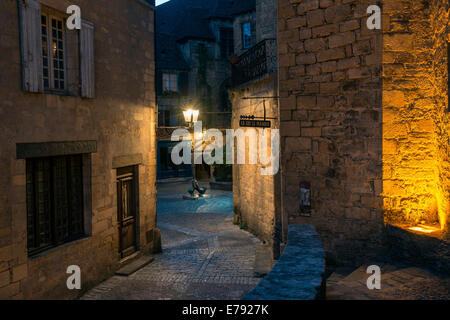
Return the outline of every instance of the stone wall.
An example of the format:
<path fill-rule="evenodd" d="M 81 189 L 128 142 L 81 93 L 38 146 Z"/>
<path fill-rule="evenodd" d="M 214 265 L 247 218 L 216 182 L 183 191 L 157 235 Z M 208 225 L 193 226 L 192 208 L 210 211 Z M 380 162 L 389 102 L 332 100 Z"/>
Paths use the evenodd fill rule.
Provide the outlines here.
<path fill-rule="evenodd" d="M 379 30 L 369 30 L 366 26 L 368 4 L 374 1 L 350 0 L 308 0 L 300 1 L 278 0 L 278 24 L 281 132 L 281 141 L 283 213 L 291 223 L 313 224 L 322 237 L 328 258 L 342 262 L 354 262 L 375 253 L 380 244 L 383 224 L 382 201 L 382 172 L 381 153 L 382 149 L 381 112 L 381 60 L 382 38 Z M 305 214 L 300 211 L 300 185 L 305 183 L 311 187 L 311 209 Z"/>
<path fill-rule="evenodd" d="M 256 3 L 256 44 L 262 40 L 267 39 L 277 39 L 277 21 L 276 17 L 277 7 L 277 0 L 257 0 Z"/>
<path fill-rule="evenodd" d="M 233 191 L 235 222 L 241 225 L 241 227 L 251 232 L 270 245 L 275 247 L 274 251 L 276 257 L 279 250 L 278 243 L 279 217 L 279 175 L 270 176 L 261 175 L 262 166 L 259 161 L 258 164 L 249 164 L 248 157 L 245 164 L 237 164 L 233 165 Z M 254 115 L 259 117 L 263 117 L 263 100 L 243 100 L 242 97 L 269 97 L 276 96 L 276 85 L 274 77 L 272 76 L 264 80 L 246 85 L 244 88 L 231 90 L 231 99 L 233 107 L 232 128 L 236 130 L 240 128 L 239 121 L 241 115 Z M 278 113 L 278 105 L 276 99 L 266 99 L 267 117 L 276 118 Z M 277 120 L 272 120 L 272 129 L 279 129 Z M 249 143 L 246 143 L 246 153 L 248 155 Z M 249 129 L 241 128 L 246 133 Z M 257 136 L 258 142 L 260 138 L 259 132 Z"/>
<path fill-rule="evenodd" d="M 416 0 L 402 1 L 387 0 L 383 2 L 384 21 L 383 26 L 384 39 L 383 56 L 383 178 L 385 222 L 395 224 L 436 224 L 448 229 L 449 205 L 449 140 L 447 62 L 447 45 L 448 1 L 420 1 Z"/>
<path fill-rule="evenodd" d="M 423 224 L 440 226 L 444 231 L 448 230 L 449 208 L 449 166 L 447 45 L 448 1 L 404 1 L 386 0 L 381 3 L 383 12 L 382 31 L 370 30 L 366 27 L 368 5 L 376 3 L 362 0 L 279 0 L 279 44 L 280 110 L 281 114 L 283 213 L 290 223 L 312 223 L 323 238 L 329 258 L 354 262 L 376 253 L 383 239 L 383 224 Z M 311 184 L 311 206 L 310 217 L 303 217 L 299 209 L 300 183 Z"/>
<path fill-rule="evenodd" d="M 256 235 L 268 244 L 273 250 L 273 257 L 278 259 L 280 252 L 280 242 L 282 241 L 281 226 L 280 180 L 281 176 L 278 170 L 275 175 L 262 175 L 260 170 L 264 168 L 258 156 L 258 165 L 249 164 L 248 157 L 244 165 L 233 165 L 233 185 L 235 222 Z M 240 129 L 239 121 L 241 115 L 253 115 L 257 117 L 264 117 L 264 102 L 267 110 L 267 117 L 271 118 L 271 129 L 279 129 L 278 88 L 278 78 L 275 70 L 269 70 L 267 74 L 239 86 L 230 91 L 233 110 L 232 129 Z M 236 17 L 234 22 L 235 34 L 235 52 L 242 54 L 241 31 L 241 23 L 252 21 L 253 46 L 263 40 L 276 38 L 276 15 L 277 5 L 276 0 L 257 0 L 255 12 L 245 14 Z M 245 97 L 267 97 L 264 99 L 242 100 Z M 259 154 L 259 140 L 262 136 L 256 130 L 258 142 L 257 150 Z M 276 57 L 268 57 L 274 61 L 276 63 Z M 250 144 L 246 143 L 246 154 Z M 240 128 L 246 132 L 250 129 Z"/>
<path fill-rule="evenodd" d="M 442 1 L 435 0 L 433 3 L 433 10 L 430 18 L 432 22 L 433 34 L 433 71 L 435 87 L 435 92 L 433 96 L 437 99 L 436 103 L 435 132 L 437 147 L 437 158 L 438 164 L 436 172 L 437 180 L 438 210 L 439 220 L 442 228 L 448 236 L 450 233 L 450 114 L 448 77 L 449 65 L 448 56 L 449 36 L 449 31 L 447 28 L 449 20 L 449 8 L 450 4 L 448 0 Z"/>
<path fill-rule="evenodd" d="M 66 268 L 70 265 L 81 266 L 82 292 L 112 274 L 119 267 L 116 180 L 116 171 L 113 167 L 113 159 L 129 155 L 142 154 L 142 163 L 139 167 L 140 195 L 140 251 L 145 252 L 153 250 L 153 243 L 147 235 L 156 227 L 155 146 L 155 115 L 153 22 L 154 10 L 140 1 L 118 0 L 111 1 L 101 0 L 94 1 L 80 0 L 67 1 L 47 0 L 39 1 L 64 13 L 69 4 L 76 4 L 81 7 L 83 18 L 95 23 L 95 65 L 96 99 L 81 99 L 78 95 L 72 96 L 24 93 L 21 89 L 21 73 L 17 0 L 2 0 L 0 4 L 0 111 L 2 136 L 0 142 L 0 167 L 3 173 L 0 178 L 0 298 L 27 299 L 75 298 L 81 291 L 69 291 L 66 286 Z M 58 247 L 33 258 L 27 256 L 27 237 L 25 160 L 16 160 L 16 143 L 23 143 L 92 140 L 97 141 L 97 153 L 92 154 L 91 181 L 92 197 L 92 230 L 89 236 L 81 240 Z"/>
<path fill-rule="evenodd" d="M 314 300 L 325 299 L 325 255 L 320 238 L 312 226 L 306 225 L 291 225 L 289 228 L 288 242 L 279 260 L 272 269 L 256 287 L 244 297 L 244 300 Z"/>

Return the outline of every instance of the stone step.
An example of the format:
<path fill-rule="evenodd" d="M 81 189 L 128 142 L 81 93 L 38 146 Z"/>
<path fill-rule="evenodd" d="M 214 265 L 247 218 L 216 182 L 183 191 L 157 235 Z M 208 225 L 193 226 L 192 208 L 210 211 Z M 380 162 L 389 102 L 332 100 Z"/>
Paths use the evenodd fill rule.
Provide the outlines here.
<path fill-rule="evenodd" d="M 139 270 L 141 269 L 150 263 L 154 261 L 154 257 L 148 256 L 143 256 L 133 261 L 132 261 L 121 268 L 115 273 L 115 275 L 120 276 L 127 277 Z"/>

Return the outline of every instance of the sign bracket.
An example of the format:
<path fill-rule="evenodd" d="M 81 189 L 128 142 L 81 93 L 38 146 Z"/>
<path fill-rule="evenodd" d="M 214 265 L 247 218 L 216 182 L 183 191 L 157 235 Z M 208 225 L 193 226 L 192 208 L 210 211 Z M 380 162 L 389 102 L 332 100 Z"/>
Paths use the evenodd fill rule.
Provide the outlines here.
<path fill-rule="evenodd" d="M 240 99 L 247 100 L 263 100 L 264 113 L 264 117 L 258 117 L 254 115 L 241 115 L 240 118 L 240 126 L 243 127 L 255 127 L 270 128 L 271 126 L 271 121 L 268 120 L 275 120 L 278 118 L 268 117 L 267 116 L 266 103 L 266 99 L 277 99 L 280 97 L 276 96 L 260 96 L 258 97 L 243 97 Z"/>

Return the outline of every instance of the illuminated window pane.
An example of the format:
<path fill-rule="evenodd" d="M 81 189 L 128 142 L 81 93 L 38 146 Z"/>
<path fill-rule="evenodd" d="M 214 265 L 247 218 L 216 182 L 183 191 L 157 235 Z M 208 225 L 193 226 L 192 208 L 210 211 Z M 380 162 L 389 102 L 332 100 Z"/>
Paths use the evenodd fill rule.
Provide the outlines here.
<path fill-rule="evenodd" d="M 246 49 L 250 48 L 251 46 L 252 37 L 251 28 L 251 23 L 247 22 L 249 23 L 244 23 L 242 26 L 242 38 L 243 48 Z"/>
<path fill-rule="evenodd" d="M 43 58 L 43 77 L 44 89 L 51 90 L 58 90 L 60 91 L 65 89 L 65 64 L 64 31 L 64 24 L 62 18 L 52 17 L 44 8 L 41 18 L 41 29 Z M 49 55 L 51 59 L 49 61 Z"/>
<path fill-rule="evenodd" d="M 176 74 L 171 74 L 165 73 L 164 72 L 162 82 L 163 80 L 163 91 L 168 92 L 177 92 L 178 90 L 178 75 Z"/>

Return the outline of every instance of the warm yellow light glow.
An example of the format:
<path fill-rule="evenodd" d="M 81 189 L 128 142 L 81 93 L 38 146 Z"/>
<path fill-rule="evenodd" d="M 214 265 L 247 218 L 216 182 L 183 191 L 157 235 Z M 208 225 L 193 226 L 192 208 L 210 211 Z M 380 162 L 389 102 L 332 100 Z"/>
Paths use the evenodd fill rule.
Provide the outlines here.
<path fill-rule="evenodd" d="M 196 139 L 202 139 L 204 135 L 203 132 L 200 132 L 196 134 Z"/>
<path fill-rule="evenodd" d="M 409 230 L 414 231 L 425 233 L 431 233 L 436 232 L 442 230 L 439 228 L 431 226 L 419 225 L 420 226 L 410 227 Z"/>
<path fill-rule="evenodd" d="M 198 120 L 199 114 L 199 110 L 193 110 L 192 112 L 193 118 L 193 122 L 197 122 Z"/>
<path fill-rule="evenodd" d="M 192 110 L 188 109 L 190 110 L 183 111 L 183 112 L 185 119 L 186 122 L 189 123 L 191 122 L 192 114 Z"/>
<path fill-rule="evenodd" d="M 388 89 L 383 91 L 383 116 L 383 142 L 382 146 L 383 154 L 383 181 L 382 185 L 383 207 L 385 214 L 385 223 L 392 224 L 415 225 L 409 230 L 425 233 L 431 233 L 438 230 L 449 230 L 450 199 L 448 193 L 448 155 L 445 132 L 445 126 L 441 120 L 441 116 L 431 115 L 441 109 L 442 103 L 428 104 L 418 95 L 403 89 L 395 90 Z M 406 107 L 413 101 L 420 101 L 420 107 L 410 113 Z M 424 228 L 419 225 L 436 226 L 435 229 Z M 447 97 L 437 97 L 436 101 L 444 101 Z M 439 81 L 434 85 L 438 86 Z"/>
<path fill-rule="evenodd" d="M 195 110 L 189 109 L 190 110 L 183 111 L 183 113 L 186 123 L 194 123 L 198 121 L 199 114 L 199 110 Z"/>

